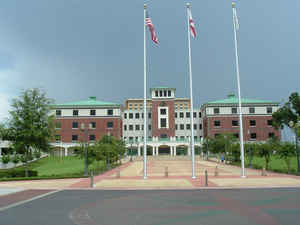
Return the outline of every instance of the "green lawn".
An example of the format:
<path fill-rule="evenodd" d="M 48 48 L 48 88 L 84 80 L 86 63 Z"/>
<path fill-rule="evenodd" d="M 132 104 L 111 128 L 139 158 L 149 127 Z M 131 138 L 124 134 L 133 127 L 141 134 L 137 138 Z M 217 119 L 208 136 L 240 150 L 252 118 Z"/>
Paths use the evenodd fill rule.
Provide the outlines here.
<path fill-rule="evenodd" d="M 38 160 L 38 161 L 31 164 L 31 169 L 34 170 L 38 171 L 38 176 L 74 176 L 79 175 L 77 176 L 83 175 L 84 171 L 84 160 L 80 158 L 74 156 L 60 157 L 56 157 L 50 156 L 52 157 L 48 157 Z M 102 162 L 96 163 L 98 162 L 94 162 L 89 168 L 90 169 L 104 168 L 104 163 Z"/>
<path fill-rule="evenodd" d="M 269 164 L 269 170 L 277 172 L 286 173 L 288 172 L 286 164 L 284 160 L 279 158 L 275 156 L 272 156 L 270 161 Z M 252 162 L 253 168 L 261 169 L 265 166 L 265 162 L 264 158 L 256 157 L 254 157 Z M 297 168 L 297 161 L 296 157 L 293 157 L 291 161 L 291 169 L 290 173 L 296 174 Z M 249 165 L 249 160 L 246 156 L 245 161 L 245 163 L 248 168 Z"/>

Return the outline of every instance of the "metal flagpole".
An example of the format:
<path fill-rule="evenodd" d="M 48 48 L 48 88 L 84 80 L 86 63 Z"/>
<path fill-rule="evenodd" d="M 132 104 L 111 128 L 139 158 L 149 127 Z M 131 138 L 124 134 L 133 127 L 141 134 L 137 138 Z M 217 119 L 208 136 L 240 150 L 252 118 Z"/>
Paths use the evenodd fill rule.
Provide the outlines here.
<path fill-rule="evenodd" d="M 144 152 L 143 156 L 144 160 L 144 179 L 147 179 L 147 125 L 146 121 L 147 116 L 146 109 L 146 4 L 144 4 L 144 41 Z"/>
<path fill-rule="evenodd" d="M 241 176 L 242 178 L 246 178 L 245 172 L 244 157 L 244 147 L 243 132 L 242 113 L 241 97 L 240 88 L 240 78 L 238 53 L 237 38 L 237 28 L 238 24 L 236 11 L 235 4 L 236 3 L 232 2 L 233 17 L 234 31 L 235 50 L 235 54 L 236 70 L 237 75 L 238 91 L 238 95 L 239 113 L 240 131 L 240 144 L 241 158 L 242 174 Z"/>
<path fill-rule="evenodd" d="M 191 108 L 190 112 L 190 116 L 191 142 L 192 163 L 192 179 L 194 179 L 196 178 L 195 173 L 195 163 L 194 144 L 194 134 L 193 115 L 193 101 L 192 86 L 193 88 L 192 79 L 192 72 L 191 57 L 191 53 L 190 32 L 189 12 L 190 5 L 191 4 L 187 3 L 187 15 L 188 41 L 189 60 L 189 69 L 190 87 L 190 108 Z"/>

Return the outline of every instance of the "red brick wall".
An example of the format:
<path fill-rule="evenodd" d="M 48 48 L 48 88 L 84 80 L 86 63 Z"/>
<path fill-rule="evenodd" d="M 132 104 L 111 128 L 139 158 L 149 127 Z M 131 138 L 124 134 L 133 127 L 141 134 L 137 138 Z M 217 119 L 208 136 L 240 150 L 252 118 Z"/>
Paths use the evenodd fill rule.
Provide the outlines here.
<path fill-rule="evenodd" d="M 175 136 L 175 123 L 174 104 L 174 100 L 164 100 L 166 101 L 160 100 L 152 100 L 152 136 L 159 137 L 162 135 L 160 134 L 166 134 L 168 138 L 171 137 Z M 165 102 L 165 106 L 168 107 L 168 116 L 169 122 L 168 120 L 169 127 L 168 129 L 164 128 L 160 129 L 158 127 L 158 108 L 162 102 Z"/>
<path fill-rule="evenodd" d="M 256 140 L 259 141 L 264 141 L 268 139 L 269 137 L 269 133 L 274 133 L 274 135 L 280 139 L 281 135 L 280 130 L 277 130 L 271 126 L 268 126 L 267 121 L 272 119 L 272 116 L 243 116 L 243 132 L 244 140 L 250 140 L 250 137 L 251 133 L 256 133 Z M 204 130 L 204 136 L 207 137 L 205 136 L 215 137 L 215 134 L 220 133 L 239 133 L 239 127 L 232 127 L 232 120 L 238 120 L 239 122 L 239 117 L 224 117 L 218 116 L 220 117 L 206 117 L 204 120 L 205 127 Z M 217 120 L 221 121 L 221 126 L 219 127 L 215 127 L 214 125 L 214 121 Z M 256 126 L 250 126 L 250 120 L 256 120 Z M 249 133 L 248 135 L 248 131 L 249 129 Z"/>
<path fill-rule="evenodd" d="M 90 122 L 96 122 L 96 128 L 94 129 L 89 129 L 88 135 L 95 135 L 97 141 L 99 139 L 106 134 L 110 133 L 112 135 L 116 138 L 123 135 L 122 134 L 122 121 L 118 118 L 59 118 L 55 121 L 61 122 L 61 129 L 56 130 L 56 135 L 61 135 L 62 139 L 62 142 L 72 142 L 72 135 L 78 135 L 78 141 L 85 141 L 87 137 L 84 137 L 84 135 L 80 130 L 80 125 L 81 123 L 85 123 L 85 127 L 88 128 Z M 72 129 L 72 122 L 78 122 L 78 129 Z M 113 128 L 107 128 L 107 122 L 109 122 L 112 121 L 113 123 Z"/>

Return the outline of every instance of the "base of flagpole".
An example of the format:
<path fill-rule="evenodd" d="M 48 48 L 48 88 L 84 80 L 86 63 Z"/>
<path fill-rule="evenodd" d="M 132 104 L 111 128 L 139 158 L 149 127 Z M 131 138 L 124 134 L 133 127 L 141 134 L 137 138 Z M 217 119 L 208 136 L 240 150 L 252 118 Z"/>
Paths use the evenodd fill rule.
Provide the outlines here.
<path fill-rule="evenodd" d="M 196 179 L 196 176 L 192 176 L 192 179 Z"/>
<path fill-rule="evenodd" d="M 143 178 L 144 180 L 149 178 L 146 177 L 148 176 L 144 176 Z"/>
<path fill-rule="evenodd" d="M 246 175 L 242 175 L 241 178 L 247 178 L 247 176 Z"/>

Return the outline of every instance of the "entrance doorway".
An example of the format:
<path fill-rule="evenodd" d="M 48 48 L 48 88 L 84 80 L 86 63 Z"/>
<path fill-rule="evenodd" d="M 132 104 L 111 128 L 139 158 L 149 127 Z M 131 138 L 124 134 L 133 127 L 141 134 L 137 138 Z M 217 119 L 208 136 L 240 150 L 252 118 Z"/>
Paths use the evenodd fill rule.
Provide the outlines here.
<path fill-rule="evenodd" d="M 164 145 L 163 146 L 159 146 L 158 153 L 160 155 L 170 155 L 170 146 Z"/>

